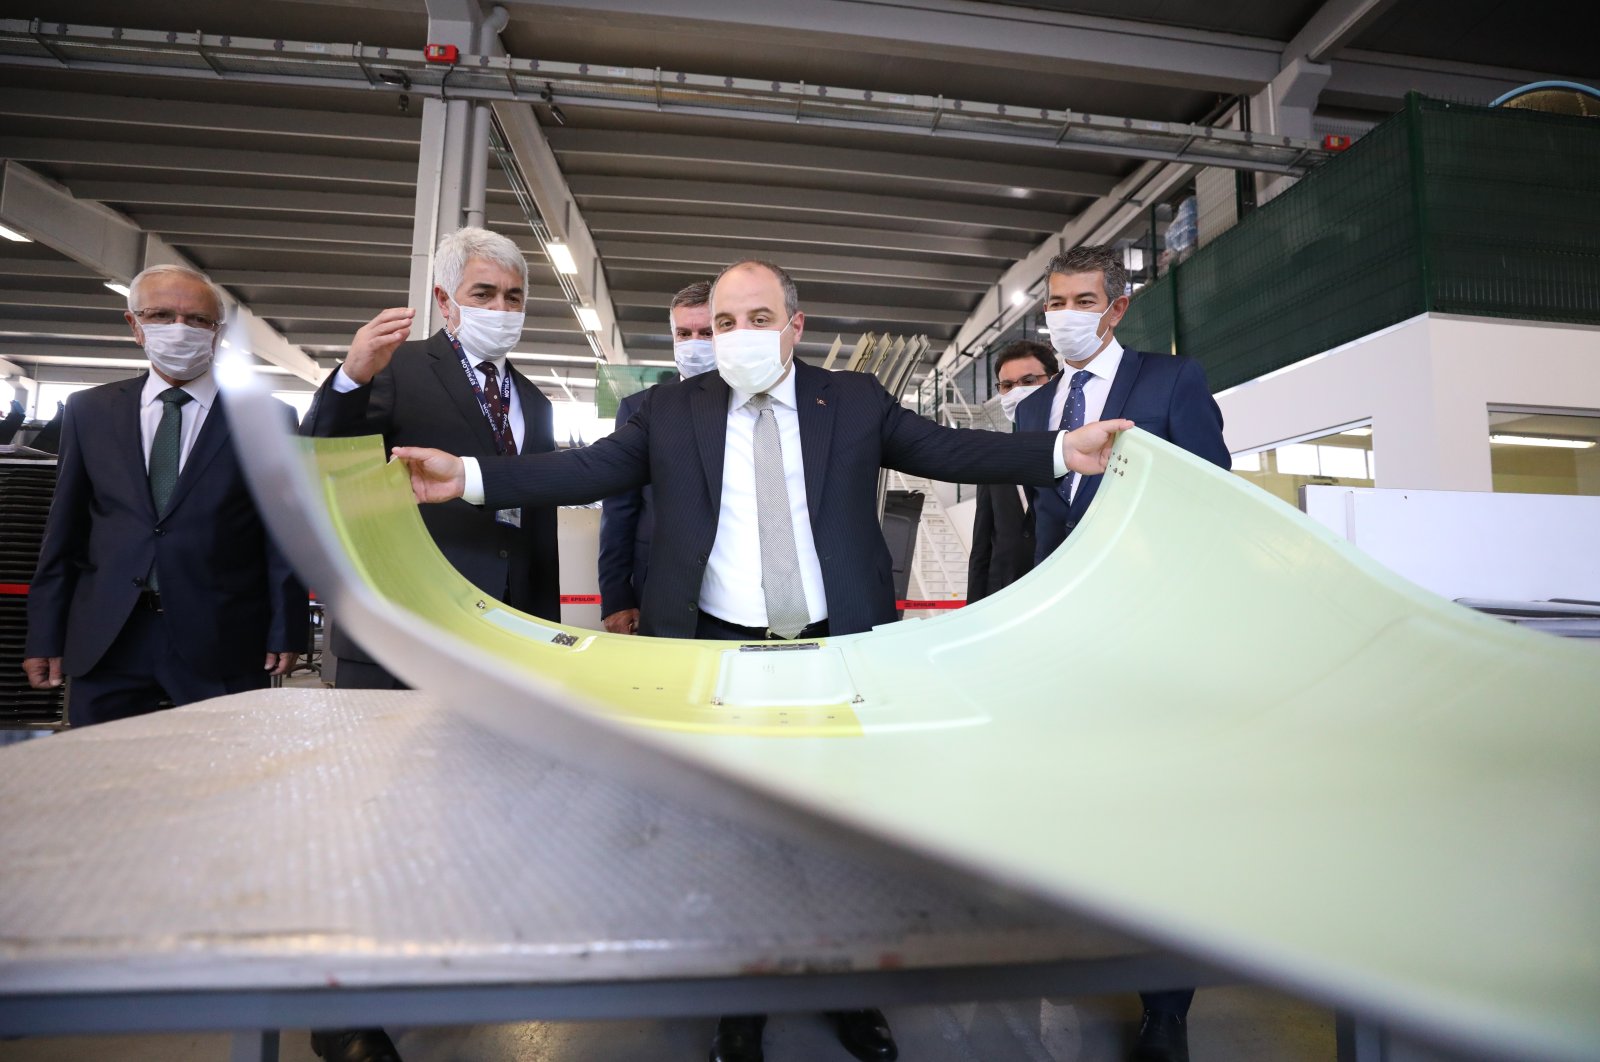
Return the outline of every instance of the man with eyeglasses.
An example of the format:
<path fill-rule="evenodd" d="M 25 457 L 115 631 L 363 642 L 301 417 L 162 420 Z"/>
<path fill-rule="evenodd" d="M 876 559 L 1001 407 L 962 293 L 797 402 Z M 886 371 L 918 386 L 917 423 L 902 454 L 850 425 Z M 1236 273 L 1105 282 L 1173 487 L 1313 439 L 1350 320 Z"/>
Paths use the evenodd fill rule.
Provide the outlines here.
<path fill-rule="evenodd" d="M 266 686 L 272 677 L 289 673 L 308 639 L 308 595 L 272 542 L 246 485 L 210 368 L 223 315 L 222 298 L 204 275 L 185 267 L 164 264 L 142 271 L 130 284 L 125 318 L 150 361 L 149 373 L 77 393 L 68 399 L 62 423 L 57 485 L 28 599 L 28 628 L 24 668 L 34 688 L 57 688 L 69 676 L 68 721 L 75 727 L 144 714 L 169 701 L 176 705 Z M 283 417 L 292 428 L 294 412 L 284 404 Z"/>
<path fill-rule="evenodd" d="M 1005 588 L 1032 570 L 1034 562 L 1035 546 L 1033 502 L 1027 488 L 1017 485 L 978 485 L 968 573 L 967 602 L 972 603 Z M 1050 347 L 1036 341 L 1018 340 L 1003 347 L 996 356 L 997 391 L 1002 409 L 1008 421 L 1015 421 L 1016 409 L 1023 399 L 1050 382 L 1055 356 Z"/>

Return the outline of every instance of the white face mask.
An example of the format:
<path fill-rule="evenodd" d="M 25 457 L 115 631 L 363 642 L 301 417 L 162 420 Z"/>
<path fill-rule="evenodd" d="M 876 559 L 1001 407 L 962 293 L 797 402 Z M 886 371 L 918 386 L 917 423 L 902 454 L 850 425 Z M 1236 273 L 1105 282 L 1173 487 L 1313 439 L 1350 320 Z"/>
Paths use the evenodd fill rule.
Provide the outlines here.
<path fill-rule="evenodd" d="M 781 347 L 781 337 L 793 321 L 793 317 L 781 330 L 757 329 L 738 329 L 717 334 L 714 340 L 716 366 L 723 379 L 733 390 L 748 394 L 764 393 L 782 378 L 785 370 Z"/>
<path fill-rule="evenodd" d="M 1082 362 L 1093 356 L 1102 345 L 1103 337 L 1098 334 L 1099 324 L 1112 307 L 1100 313 L 1070 309 L 1047 311 L 1045 315 L 1046 326 L 1049 331 L 1054 349 L 1062 362 Z"/>
<path fill-rule="evenodd" d="M 999 394 L 999 399 L 1002 410 L 1009 421 L 1015 422 L 1017 408 L 1024 399 L 1040 389 L 1043 385 L 1013 387 L 1010 391 Z"/>
<path fill-rule="evenodd" d="M 711 370 L 717 366 L 714 342 L 703 338 L 674 342 L 674 357 L 680 376 L 686 379 Z"/>
<path fill-rule="evenodd" d="M 217 333 L 175 322 L 169 324 L 143 325 L 144 349 L 150 363 L 171 379 L 185 382 L 196 378 L 208 371 L 212 361 L 217 337 Z"/>
<path fill-rule="evenodd" d="M 456 306 L 460 316 L 460 324 L 453 334 L 469 356 L 479 360 L 497 359 L 507 354 L 521 338 L 525 317 L 524 311 L 500 311 L 460 305 L 451 297 L 450 302 Z"/>

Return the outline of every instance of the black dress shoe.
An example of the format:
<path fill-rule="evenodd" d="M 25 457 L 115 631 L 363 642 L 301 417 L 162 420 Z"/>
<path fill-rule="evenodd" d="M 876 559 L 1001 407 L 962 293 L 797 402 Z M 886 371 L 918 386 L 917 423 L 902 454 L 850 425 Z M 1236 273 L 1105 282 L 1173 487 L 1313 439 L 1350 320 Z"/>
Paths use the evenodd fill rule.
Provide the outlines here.
<path fill-rule="evenodd" d="M 762 1040 L 766 1019 L 764 1015 L 721 1018 L 709 1054 L 709 1062 L 763 1062 L 764 1057 Z"/>
<path fill-rule="evenodd" d="M 1172 1013 L 1147 1010 L 1143 1014 L 1137 1043 L 1129 1057 L 1129 1062 L 1188 1062 L 1189 1057 L 1184 1016 Z"/>
<path fill-rule="evenodd" d="M 855 1011 L 833 1012 L 829 1015 L 835 1023 L 840 1043 L 860 1062 L 891 1062 L 898 1058 L 898 1049 L 884 1015 L 877 1008 Z"/>
<path fill-rule="evenodd" d="M 311 1032 L 311 1046 L 317 1056 L 330 1062 L 401 1062 L 398 1052 L 390 1039 L 382 1029 L 345 1029 L 316 1031 Z"/>

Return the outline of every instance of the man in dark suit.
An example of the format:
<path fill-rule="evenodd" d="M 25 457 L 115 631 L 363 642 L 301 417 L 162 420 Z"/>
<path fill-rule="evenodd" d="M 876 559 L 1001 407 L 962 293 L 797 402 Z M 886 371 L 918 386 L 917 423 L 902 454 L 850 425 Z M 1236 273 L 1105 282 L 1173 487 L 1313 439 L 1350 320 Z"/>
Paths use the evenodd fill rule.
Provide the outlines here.
<path fill-rule="evenodd" d="M 385 310 L 357 332 L 342 367 L 322 385 L 300 431 L 317 436 L 383 435 L 386 446 L 427 446 L 480 456 L 554 451 L 552 404 L 506 357 L 521 336 L 528 268 L 519 248 L 507 238 L 478 228 L 464 228 L 444 238 L 435 255 L 434 292 L 444 326 L 425 340 L 405 342 L 415 313 L 409 307 Z M 423 511 L 431 536 L 450 562 L 482 591 L 518 609 L 556 622 L 560 617 L 556 511 L 551 505 L 482 509 L 460 502 Z M 403 688 L 401 684 L 340 630 L 335 615 L 331 650 L 338 658 L 335 683 L 341 688 Z"/>
<path fill-rule="evenodd" d="M 1017 411 L 1018 431 L 1065 430 L 1102 418 L 1123 418 L 1227 470 L 1232 458 L 1224 441 L 1222 416 L 1198 363 L 1181 356 L 1147 353 L 1123 348 L 1113 334 L 1129 303 L 1127 273 L 1118 255 L 1108 247 L 1078 247 L 1054 258 L 1047 268 L 1046 324 L 1063 370 L 1052 382 L 1022 402 Z M 1132 1062 L 1188 1062 L 1186 1020 L 1193 990 L 1142 993 L 1144 1012 Z M 1053 489 L 1035 490 L 1036 557 L 1039 562 L 1060 546 L 1090 507 L 1101 479 L 1097 474 L 1058 479 Z"/>
<path fill-rule="evenodd" d="M 130 285 L 126 318 L 152 364 L 149 374 L 76 393 L 68 400 L 63 420 L 57 485 L 29 595 L 25 670 L 34 688 L 56 687 L 69 675 L 68 718 L 74 727 L 152 712 L 166 699 L 178 705 L 268 685 L 271 676 L 288 673 L 308 639 L 308 598 L 264 527 L 240 469 L 210 366 L 223 313 L 221 297 L 204 276 L 182 266 L 157 266 L 140 273 Z"/>
<path fill-rule="evenodd" d="M 1028 573 L 1034 565 L 1035 545 L 1033 504 L 1028 489 L 1017 485 L 982 484 L 978 488 L 974 515 L 966 600 L 970 603 L 997 592 Z M 995 358 L 997 388 L 1002 409 L 1007 419 L 1014 423 L 1018 404 L 1049 381 L 1056 356 L 1048 345 L 1020 339 L 1002 348 Z"/>
<path fill-rule="evenodd" d="M 1049 484 L 1068 471 L 1103 472 L 1119 422 L 1084 427 L 1074 434 L 1007 434 L 946 429 L 907 410 L 869 374 L 820 370 L 793 358 L 804 324 L 793 281 L 775 265 L 747 259 L 726 268 L 713 286 L 711 302 L 717 372 L 652 389 L 635 416 L 612 435 L 583 450 L 514 459 L 463 459 L 433 450 L 398 448 L 394 456 L 409 463 L 415 495 L 428 503 L 463 498 L 489 506 L 574 503 L 651 483 L 657 516 L 639 629 L 646 635 L 738 640 L 801 639 L 861 632 L 896 618 L 890 555 L 877 519 L 877 482 L 881 467 L 951 482 Z M 834 1014 L 840 1040 L 858 1060 L 890 1060 L 898 1048 L 880 1011 L 860 1010 Z M 764 1017 L 723 1018 L 713 1042 L 712 1062 L 759 1062 Z"/>
<path fill-rule="evenodd" d="M 623 634 L 635 634 L 639 625 L 639 605 L 648 569 L 648 557 L 654 526 L 650 487 L 646 485 L 605 499 L 602 506 L 598 563 L 603 623 L 607 632 Z M 680 290 L 669 306 L 669 323 L 674 339 L 674 360 L 681 380 L 715 369 L 709 303 L 710 281 L 698 281 Z M 643 389 L 620 400 L 614 423 L 624 426 L 641 407 L 648 389 Z"/>

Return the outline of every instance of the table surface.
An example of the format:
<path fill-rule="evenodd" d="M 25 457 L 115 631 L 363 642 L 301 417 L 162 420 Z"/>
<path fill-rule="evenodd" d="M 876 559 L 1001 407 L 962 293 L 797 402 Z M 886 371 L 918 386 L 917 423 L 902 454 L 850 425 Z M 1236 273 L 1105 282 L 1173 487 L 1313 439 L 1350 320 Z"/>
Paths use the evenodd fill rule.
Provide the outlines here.
<path fill-rule="evenodd" d="M 479 726 L 420 693 L 283 689 L 248 693 L 0 749 L 0 995 L 604 982 L 1087 961 L 1145 954 L 1140 945 L 1066 916 L 901 865 L 894 868 L 699 814 L 560 764 Z"/>

